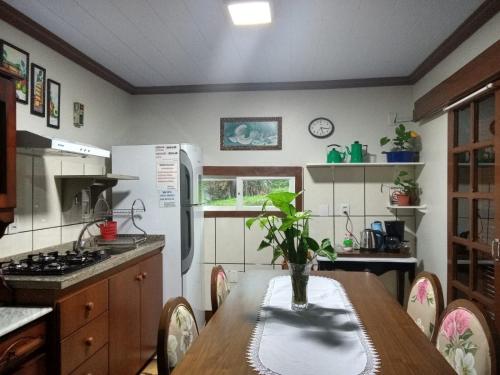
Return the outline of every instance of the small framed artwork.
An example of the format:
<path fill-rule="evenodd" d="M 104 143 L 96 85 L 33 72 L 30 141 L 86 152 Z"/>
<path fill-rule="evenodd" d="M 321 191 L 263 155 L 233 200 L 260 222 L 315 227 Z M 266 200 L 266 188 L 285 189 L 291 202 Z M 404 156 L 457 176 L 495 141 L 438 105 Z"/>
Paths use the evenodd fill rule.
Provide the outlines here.
<path fill-rule="evenodd" d="M 282 117 L 249 117 L 247 118 L 220 118 L 220 150 L 282 150 Z"/>
<path fill-rule="evenodd" d="M 50 127 L 60 129 L 60 104 L 61 90 L 61 86 L 58 82 L 48 79 L 47 82 L 47 126 Z"/>
<path fill-rule="evenodd" d="M 25 51 L 3 40 L 0 40 L 0 49 L 1 53 L 0 58 L 1 66 L 6 69 L 24 78 L 16 81 L 16 101 L 24 104 L 28 104 L 29 70 L 29 54 Z"/>
<path fill-rule="evenodd" d="M 45 116 L 45 99 L 46 77 L 46 70 L 37 64 L 31 63 L 31 89 L 30 93 L 31 107 L 31 113 L 38 116 L 43 117 Z"/>

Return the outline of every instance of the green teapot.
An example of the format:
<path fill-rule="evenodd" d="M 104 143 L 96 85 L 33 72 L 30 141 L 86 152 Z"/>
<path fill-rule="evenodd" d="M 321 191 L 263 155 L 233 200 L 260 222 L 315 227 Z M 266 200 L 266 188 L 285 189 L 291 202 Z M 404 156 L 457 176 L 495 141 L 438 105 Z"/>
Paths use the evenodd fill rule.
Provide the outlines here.
<path fill-rule="evenodd" d="M 365 153 L 367 153 L 367 145 L 363 145 L 358 142 L 360 141 L 355 141 L 353 142 L 355 143 L 351 144 L 351 148 L 350 150 L 348 146 L 345 147 L 347 152 L 350 156 L 350 162 L 353 163 L 362 163 L 364 158 L 363 153 L 363 147 L 365 147 Z"/>
<path fill-rule="evenodd" d="M 346 156 L 346 152 L 340 152 L 334 147 L 341 147 L 340 145 L 336 144 L 332 144 L 327 146 L 327 148 L 333 147 L 332 148 L 328 153 L 327 156 L 327 163 L 340 163 L 344 162 Z"/>

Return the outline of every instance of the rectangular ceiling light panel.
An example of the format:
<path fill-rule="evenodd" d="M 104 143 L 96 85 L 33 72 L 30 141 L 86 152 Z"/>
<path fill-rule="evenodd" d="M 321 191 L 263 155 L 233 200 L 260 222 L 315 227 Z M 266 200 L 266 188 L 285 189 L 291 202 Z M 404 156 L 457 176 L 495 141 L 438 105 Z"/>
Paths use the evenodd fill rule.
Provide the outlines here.
<path fill-rule="evenodd" d="M 271 10 L 269 1 L 230 1 L 227 5 L 234 25 L 240 26 L 249 25 L 255 25 L 271 23 Z"/>

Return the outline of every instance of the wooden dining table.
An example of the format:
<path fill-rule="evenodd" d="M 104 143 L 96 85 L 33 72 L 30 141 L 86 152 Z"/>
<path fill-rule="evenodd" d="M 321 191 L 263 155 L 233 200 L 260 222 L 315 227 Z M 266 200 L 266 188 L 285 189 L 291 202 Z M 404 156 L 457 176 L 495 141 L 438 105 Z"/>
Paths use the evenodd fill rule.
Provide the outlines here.
<path fill-rule="evenodd" d="M 377 276 L 367 272 L 327 271 L 316 271 L 311 274 L 335 279 L 343 285 L 380 358 L 381 364 L 378 373 L 399 375 L 410 374 L 427 375 L 438 374 L 456 374 L 447 362 L 416 325 L 393 296 L 391 296 Z M 174 375 L 241 375 L 258 374 L 248 363 L 247 352 L 252 332 L 255 327 L 258 313 L 270 280 L 275 276 L 287 274 L 287 271 L 252 271 L 246 272 L 239 283 L 231 291 L 228 297 L 203 329 L 184 358 L 174 371 Z M 286 342 L 282 348 L 286 351 Z"/>

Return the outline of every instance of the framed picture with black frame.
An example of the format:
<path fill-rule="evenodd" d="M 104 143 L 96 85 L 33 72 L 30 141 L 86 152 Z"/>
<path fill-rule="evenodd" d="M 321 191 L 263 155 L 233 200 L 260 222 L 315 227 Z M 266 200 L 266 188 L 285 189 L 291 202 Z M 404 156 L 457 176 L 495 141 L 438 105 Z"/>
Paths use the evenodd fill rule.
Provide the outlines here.
<path fill-rule="evenodd" d="M 16 90 L 16 101 L 20 103 L 26 104 L 28 103 L 29 75 L 29 53 L 5 41 L 0 39 L 0 65 L 4 68 L 22 77 L 22 80 L 17 80 L 15 84 Z"/>
<path fill-rule="evenodd" d="M 46 70 L 42 67 L 36 64 L 32 63 L 31 66 L 31 79 L 30 102 L 30 108 L 31 114 L 42 117 L 45 117 L 46 99 Z"/>
<path fill-rule="evenodd" d="M 223 150 L 282 150 L 282 117 L 239 117 L 237 118 L 220 118 L 220 149 Z"/>
<path fill-rule="evenodd" d="M 60 107 L 61 89 L 61 84 L 48 78 L 47 83 L 47 126 L 53 128 L 60 129 Z"/>

